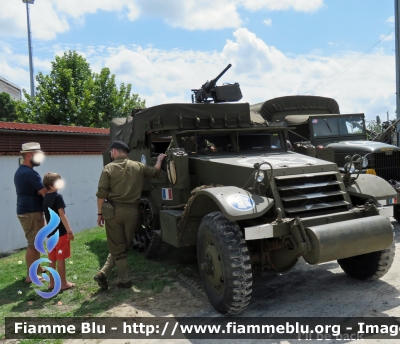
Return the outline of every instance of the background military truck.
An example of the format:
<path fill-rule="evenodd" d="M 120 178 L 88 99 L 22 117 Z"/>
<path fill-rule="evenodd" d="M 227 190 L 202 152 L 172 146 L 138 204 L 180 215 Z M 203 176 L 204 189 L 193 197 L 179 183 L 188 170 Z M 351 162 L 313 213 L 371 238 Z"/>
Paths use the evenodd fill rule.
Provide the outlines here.
<path fill-rule="evenodd" d="M 364 113 L 350 114 L 340 114 L 339 106 L 335 99 L 315 96 L 287 96 L 272 99 L 262 103 L 255 104 L 251 106 L 253 120 L 259 122 L 284 122 L 289 126 L 296 128 L 289 131 L 289 139 L 294 146 L 295 150 L 336 162 L 339 168 L 343 170 L 346 163 L 346 156 L 357 154 L 363 156 L 361 173 L 369 173 L 379 176 L 393 184 L 400 180 L 400 148 L 386 143 L 367 140 L 365 121 Z M 393 204 L 393 215 L 396 221 L 400 221 L 400 206 L 397 205 L 397 196 L 388 200 L 384 206 Z M 309 141 L 315 147 L 325 147 L 322 149 L 300 146 L 293 144 L 300 141 Z"/>
<path fill-rule="evenodd" d="M 165 251 L 168 244 L 177 248 L 196 246 L 200 274 L 206 294 L 214 308 L 223 314 L 236 314 L 244 310 L 251 300 L 253 273 L 273 271 L 284 272 L 292 269 L 301 256 L 311 265 L 337 260 L 344 272 L 357 279 L 378 279 L 390 269 L 394 256 L 393 229 L 388 219 L 380 215 L 375 205 L 377 199 L 386 199 L 395 195 L 393 188 L 381 178 L 370 175 L 359 177 L 349 174 L 343 179 L 336 164 L 288 151 L 286 139 L 287 127 L 280 125 L 255 124 L 251 121 L 249 104 L 166 104 L 139 110 L 127 118 L 116 118 L 111 122 L 110 142 L 121 139 L 130 146 L 129 159 L 153 166 L 159 153 L 167 152 L 159 177 L 144 184 L 140 209 L 140 219 L 134 245 L 146 258 Z M 358 195 L 364 201 L 355 207 L 350 196 Z M 186 151 L 181 147 L 190 140 L 194 144 Z M 109 152 L 104 152 L 104 165 L 110 162 Z M 212 143 L 215 149 L 211 151 L 205 141 Z M 371 178 L 376 188 L 370 192 Z"/>

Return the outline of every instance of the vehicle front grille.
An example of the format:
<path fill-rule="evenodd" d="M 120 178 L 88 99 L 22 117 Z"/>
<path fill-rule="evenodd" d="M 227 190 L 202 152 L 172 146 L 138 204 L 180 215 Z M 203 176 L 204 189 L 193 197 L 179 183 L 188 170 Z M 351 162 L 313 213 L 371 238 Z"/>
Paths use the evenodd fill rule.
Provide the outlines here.
<path fill-rule="evenodd" d="M 301 218 L 339 212 L 348 210 L 351 205 L 342 181 L 337 172 L 327 172 L 282 176 L 276 176 L 275 181 L 283 206 L 286 217 L 301 217 Z"/>
<path fill-rule="evenodd" d="M 374 168 L 378 176 L 386 180 L 392 179 L 400 182 L 400 152 L 393 152 L 389 155 L 386 155 L 386 153 L 373 153 L 373 162 Z"/>

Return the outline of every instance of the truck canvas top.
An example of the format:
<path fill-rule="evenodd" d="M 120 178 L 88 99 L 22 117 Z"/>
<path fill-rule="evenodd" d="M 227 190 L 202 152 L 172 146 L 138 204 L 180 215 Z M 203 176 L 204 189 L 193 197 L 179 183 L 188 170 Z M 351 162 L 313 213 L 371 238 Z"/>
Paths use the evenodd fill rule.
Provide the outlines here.
<path fill-rule="evenodd" d="M 135 147 L 144 140 L 146 133 L 161 131 L 172 130 L 205 129 L 223 129 L 246 128 L 250 128 L 250 112 L 248 103 L 232 104 L 187 104 L 174 103 L 155 106 L 137 111 L 133 116 L 129 116 L 126 120 L 118 118 L 114 119 L 111 124 L 111 140 L 122 140 L 129 143 L 129 147 Z"/>
<path fill-rule="evenodd" d="M 289 96 L 274 98 L 264 102 L 252 105 L 250 110 L 254 113 L 259 113 L 263 119 L 269 122 L 278 121 L 276 120 L 284 121 L 286 116 L 293 115 L 299 115 L 300 119 L 304 114 L 340 114 L 339 104 L 332 98 L 312 96 L 301 95 L 299 96 Z"/>

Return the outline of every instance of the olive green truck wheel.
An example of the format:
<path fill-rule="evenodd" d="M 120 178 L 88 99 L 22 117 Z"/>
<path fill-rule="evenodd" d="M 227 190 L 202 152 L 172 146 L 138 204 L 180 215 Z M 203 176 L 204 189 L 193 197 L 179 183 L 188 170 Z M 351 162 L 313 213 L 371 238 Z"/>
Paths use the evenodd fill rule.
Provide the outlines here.
<path fill-rule="evenodd" d="M 376 280 L 384 276 L 389 270 L 393 262 L 395 254 L 395 240 L 393 240 L 392 245 L 388 248 L 384 250 L 374 252 L 352 257 L 338 260 L 338 263 L 345 273 L 354 278 L 362 280 Z"/>
<path fill-rule="evenodd" d="M 247 246 L 239 226 L 234 222 L 227 219 L 219 212 L 214 212 L 205 216 L 202 220 L 199 228 L 197 242 L 197 251 L 200 274 L 204 287 L 206 293 L 210 302 L 215 309 L 221 313 L 226 314 L 237 314 L 243 311 L 248 305 L 251 299 L 252 285 L 252 275 L 250 259 Z"/>

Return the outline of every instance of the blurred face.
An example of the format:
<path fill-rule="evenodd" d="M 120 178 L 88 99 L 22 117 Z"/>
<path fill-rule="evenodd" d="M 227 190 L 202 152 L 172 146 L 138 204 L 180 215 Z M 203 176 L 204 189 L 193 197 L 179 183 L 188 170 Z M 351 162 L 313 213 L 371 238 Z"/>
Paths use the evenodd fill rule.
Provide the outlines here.
<path fill-rule="evenodd" d="M 39 166 L 44 160 L 45 156 L 43 152 L 37 152 L 36 153 L 32 153 L 28 154 L 32 157 L 30 157 L 30 163 L 34 166 Z"/>
<path fill-rule="evenodd" d="M 65 184 L 64 179 L 63 181 L 60 177 L 60 179 L 57 179 L 54 183 L 54 188 L 57 190 L 62 190 L 64 188 Z"/>

